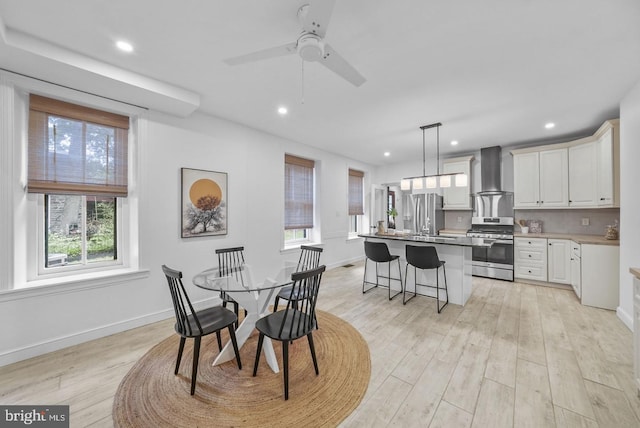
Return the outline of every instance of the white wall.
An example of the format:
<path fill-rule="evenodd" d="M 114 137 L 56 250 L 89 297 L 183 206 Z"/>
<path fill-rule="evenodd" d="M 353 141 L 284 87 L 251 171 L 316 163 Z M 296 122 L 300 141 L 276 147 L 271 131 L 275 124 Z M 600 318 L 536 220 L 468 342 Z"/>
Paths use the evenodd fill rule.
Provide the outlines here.
<path fill-rule="evenodd" d="M 629 328 L 633 329 L 633 278 L 629 271 L 630 267 L 640 267 L 640 197 L 637 187 L 640 182 L 640 169 L 638 165 L 640 158 L 640 81 L 625 97 L 620 104 L 620 244 L 620 303 L 617 311 L 619 316 Z"/>
<path fill-rule="evenodd" d="M 284 152 L 317 160 L 318 220 L 322 227 L 323 263 L 331 267 L 361 259 L 363 255 L 362 239 L 347 240 L 348 228 L 347 200 L 349 167 L 365 171 L 365 189 L 370 188 L 373 170 L 371 166 L 277 137 L 228 121 L 200 114 L 183 119 L 150 112 L 147 117 L 139 120 L 142 138 L 139 142 L 139 264 L 143 273 L 134 279 L 103 286 L 94 286 L 45 294 L 0 292 L 0 366 L 8 363 L 171 316 L 169 292 L 160 268 L 163 263 L 185 272 L 185 284 L 190 284 L 194 274 L 217 263 L 214 259 L 214 249 L 244 244 L 246 258 L 260 276 L 270 272 L 285 259 L 297 261 L 298 251 L 281 251 L 283 230 Z M 180 167 L 228 172 L 228 235 L 182 239 L 180 235 Z M 194 300 L 210 299 L 212 294 L 190 285 L 189 290 Z M 7 192 L 12 190 L 3 175 L 2 189 Z M 8 144 L 9 138 L 4 138 L 1 143 Z M 16 217 L 15 223 L 25 221 Z"/>

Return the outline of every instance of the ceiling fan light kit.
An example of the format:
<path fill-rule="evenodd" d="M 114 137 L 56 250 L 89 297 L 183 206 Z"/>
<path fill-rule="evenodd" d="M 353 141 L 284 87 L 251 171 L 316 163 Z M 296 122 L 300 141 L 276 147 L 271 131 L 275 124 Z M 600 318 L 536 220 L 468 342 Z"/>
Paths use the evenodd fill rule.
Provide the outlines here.
<path fill-rule="evenodd" d="M 468 183 L 468 178 L 466 174 L 462 173 L 454 173 L 440 174 L 439 169 L 439 128 L 443 124 L 437 121 L 437 123 L 421 126 L 423 137 L 423 172 L 422 176 L 406 177 L 401 180 L 401 190 L 421 190 L 424 188 L 428 189 L 445 188 L 451 187 L 453 177 L 453 183 L 457 187 L 465 187 Z M 436 127 L 437 133 L 437 149 L 436 160 L 437 170 L 435 175 L 426 175 L 426 155 L 425 130 Z"/>
<path fill-rule="evenodd" d="M 226 64 L 233 66 L 297 53 L 303 61 L 318 62 L 355 86 L 361 86 L 366 80 L 361 74 L 329 45 L 324 40 L 335 2 L 335 0 L 312 0 L 298 9 L 297 15 L 302 27 L 302 32 L 295 42 L 236 57 L 225 59 Z"/>

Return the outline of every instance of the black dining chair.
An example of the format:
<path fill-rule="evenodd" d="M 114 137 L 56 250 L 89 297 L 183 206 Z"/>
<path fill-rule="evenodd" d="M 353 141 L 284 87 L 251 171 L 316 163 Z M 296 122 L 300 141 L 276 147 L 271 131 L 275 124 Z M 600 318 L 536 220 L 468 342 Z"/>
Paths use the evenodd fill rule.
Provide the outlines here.
<path fill-rule="evenodd" d="M 244 252 L 244 246 L 236 247 L 220 249 L 216 249 L 215 252 L 218 258 L 219 275 L 234 277 L 238 283 L 243 284 L 245 279 L 241 268 L 245 265 Z M 234 313 L 239 317 L 239 304 L 227 293 L 221 290 L 220 297 L 222 301 L 222 306 L 226 308 L 227 304 L 231 303 L 234 309 Z M 235 328 L 237 329 L 238 325 L 238 321 L 236 321 Z"/>
<path fill-rule="evenodd" d="M 297 299 L 289 298 L 285 309 L 270 314 L 258 320 L 255 326 L 259 332 L 259 336 L 253 375 L 256 376 L 263 343 L 265 336 L 282 343 L 284 390 L 284 398 L 288 401 L 289 393 L 289 344 L 294 341 L 305 336 L 307 337 L 316 375 L 320 374 L 319 372 L 313 339 L 313 331 L 316 327 L 316 319 L 315 308 L 322 275 L 326 268 L 323 264 L 315 269 L 294 273 L 291 277 L 293 283 L 290 294 L 300 297 Z"/>
<path fill-rule="evenodd" d="M 298 272 L 317 268 L 320 264 L 320 259 L 323 249 L 318 247 L 302 245 L 300 248 L 301 252 L 295 272 Z M 291 294 L 292 286 L 284 286 L 276 296 L 274 301 L 273 312 L 277 311 L 280 299 L 289 300 L 287 299 L 293 298 L 299 300 L 298 296 Z"/>
<path fill-rule="evenodd" d="M 436 294 L 437 312 L 441 313 L 442 309 L 449 303 L 446 275 L 445 261 L 440 261 L 436 248 L 432 246 L 420 246 L 406 245 L 406 256 L 407 264 L 405 270 L 405 288 L 403 296 L 403 303 L 405 304 L 417 295 L 417 285 L 436 289 Z M 426 270 L 436 269 L 436 285 L 424 284 L 419 284 L 416 275 L 417 269 Z M 414 267 L 414 279 L 415 283 L 413 296 L 406 300 L 407 279 L 408 281 L 407 271 L 410 265 Z M 439 278 L 439 269 L 442 268 L 444 277 L 444 287 L 440 287 Z M 443 290 L 446 296 L 446 300 L 444 305 L 440 306 L 440 291 Z"/>
<path fill-rule="evenodd" d="M 193 362 L 191 384 L 191 395 L 194 395 L 197 375 L 201 338 L 212 333 L 216 333 L 219 349 L 222 350 L 222 345 L 220 333 L 222 329 L 227 328 L 233 345 L 239 370 L 242 366 L 233 325 L 237 320 L 237 316 L 231 311 L 220 306 L 216 306 L 198 311 L 195 311 L 182 282 L 182 273 L 163 265 L 162 269 L 167 279 L 171 295 L 176 319 L 175 328 L 176 333 L 180 335 L 180 343 L 174 375 L 178 373 L 186 339 L 194 338 Z"/>
<path fill-rule="evenodd" d="M 389 300 L 391 300 L 403 291 L 402 279 L 400 261 L 398 255 L 390 255 L 387 244 L 383 242 L 378 242 L 364 241 L 365 254 L 366 256 L 363 283 L 363 294 L 379 286 L 386 287 L 388 288 L 389 296 Z M 376 282 L 374 283 L 367 280 L 367 267 L 369 259 L 370 260 L 376 263 Z M 398 266 L 399 278 L 395 278 L 391 277 L 391 262 L 397 261 Z M 392 295 L 391 292 L 391 281 L 399 281 L 400 285 L 400 291 Z M 381 263 L 386 263 L 388 267 L 388 276 L 379 273 L 378 266 Z M 389 284 L 385 285 L 379 283 L 379 278 L 387 279 L 388 283 Z M 366 284 L 373 285 L 367 289 L 365 288 Z"/>

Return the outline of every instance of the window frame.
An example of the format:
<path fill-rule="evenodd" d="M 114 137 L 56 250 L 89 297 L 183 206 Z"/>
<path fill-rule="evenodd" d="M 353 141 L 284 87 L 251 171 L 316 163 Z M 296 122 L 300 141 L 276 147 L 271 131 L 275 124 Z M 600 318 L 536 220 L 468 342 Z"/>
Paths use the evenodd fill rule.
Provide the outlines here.
<path fill-rule="evenodd" d="M 283 191 L 284 200 L 283 223 L 283 231 L 282 236 L 284 249 L 294 248 L 304 244 L 313 242 L 313 238 L 317 225 L 316 219 L 317 199 L 317 161 L 285 153 L 284 164 L 285 171 L 288 163 L 291 164 L 306 167 L 311 169 L 311 177 L 312 181 L 311 188 L 311 203 L 312 223 L 310 228 L 287 228 L 287 178 L 285 172 Z M 286 239 L 287 231 L 298 231 L 303 230 L 306 237 L 303 238 Z"/>
<path fill-rule="evenodd" d="M 348 239 L 358 238 L 358 234 L 362 233 L 361 229 L 362 227 L 362 219 L 364 215 L 364 182 L 365 172 L 352 168 L 348 168 L 347 195 L 347 209 L 349 222 L 348 229 Z M 352 193 L 354 189 L 353 177 L 359 178 L 360 203 L 355 205 Z"/>
<path fill-rule="evenodd" d="M 102 97 L 0 70 L 0 119 L 6 126 L 0 127 L 0 168 L 7 192 L 0 192 L 1 209 L 4 220 L 0 230 L 0 301 L 62 293 L 78 290 L 115 285 L 149 276 L 149 270 L 139 267 L 139 194 L 144 193 L 148 185 L 137 178 L 140 173 L 139 152 L 148 144 L 147 115 L 145 108 Z M 130 117 L 127 143 L 129 196 L 120 202 L 118 232 L 121 237 L 119 255 L 121 265 L 45 275 L 38 275 L 38 215 L 43 206 L 38 207 L 38 196 L 27 192 L 28 139 L 29 97 L 33 93 Z"/>

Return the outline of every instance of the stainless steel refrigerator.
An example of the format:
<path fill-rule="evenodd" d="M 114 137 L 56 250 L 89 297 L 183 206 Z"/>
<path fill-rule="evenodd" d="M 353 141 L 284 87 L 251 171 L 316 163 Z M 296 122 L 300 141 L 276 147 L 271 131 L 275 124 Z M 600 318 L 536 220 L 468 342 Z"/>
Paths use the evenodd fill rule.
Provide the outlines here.
<path fill-rule="evenodd" d="M 439 230 L 444 229 L 443 197 L 435 193 L 427 193 L 425 194 L 412 194 L 410 199 L 412 206 L 409 212 L 412 212 L 412 232 L 416 234 L 420 234 L 432 236 L 438 235 Z"/>

